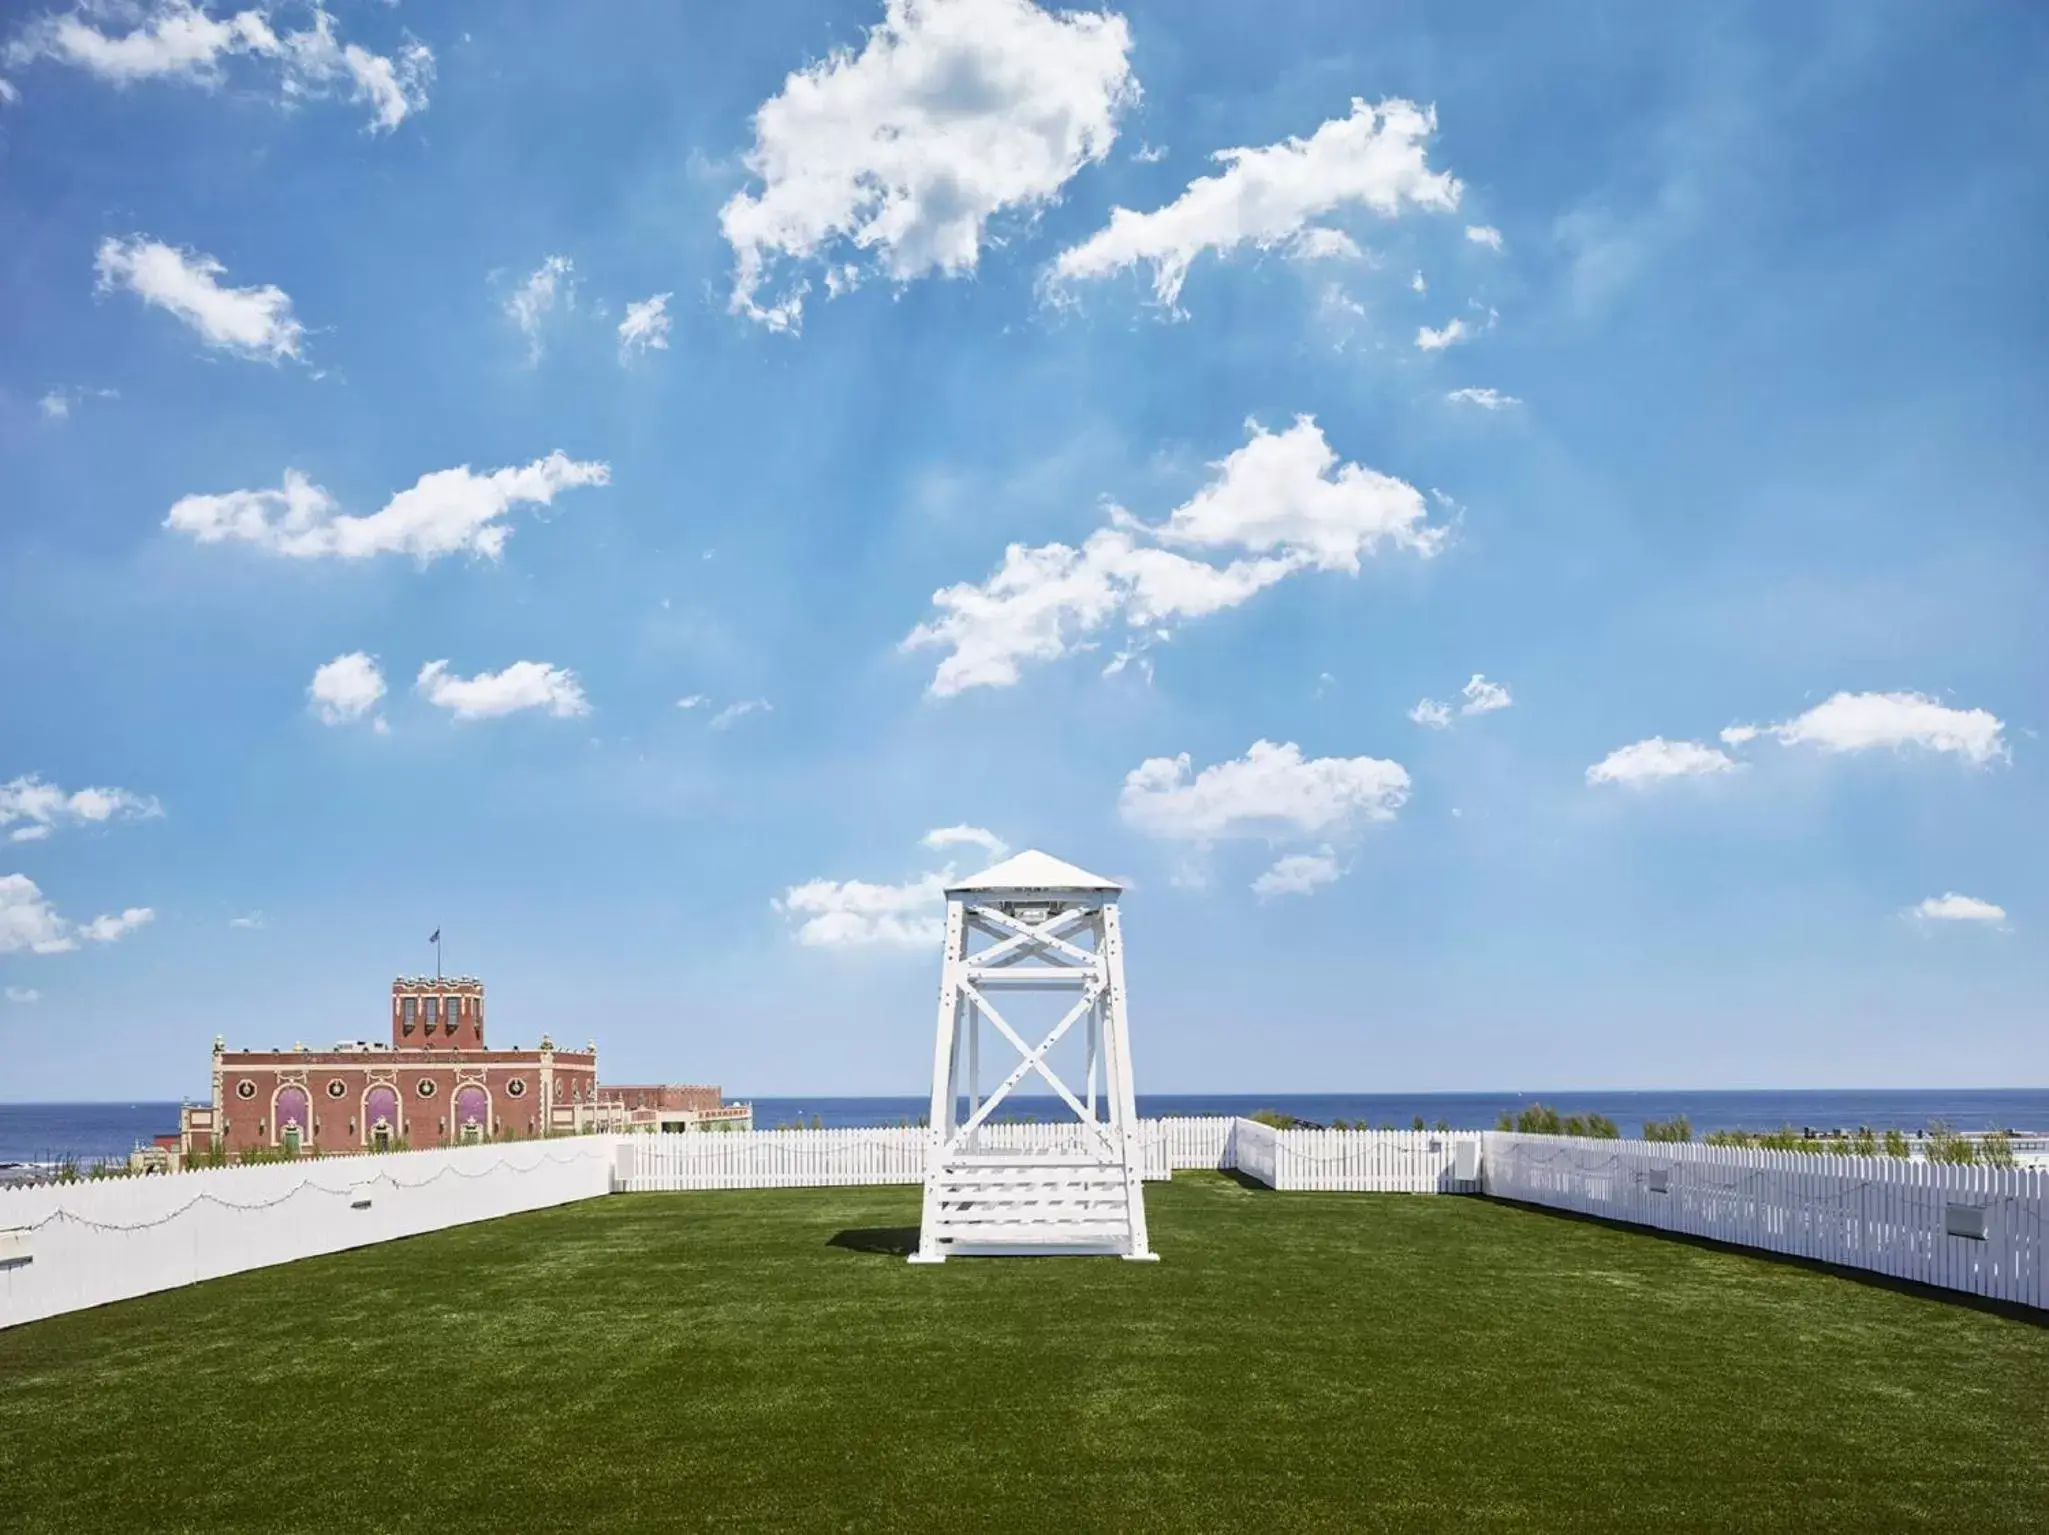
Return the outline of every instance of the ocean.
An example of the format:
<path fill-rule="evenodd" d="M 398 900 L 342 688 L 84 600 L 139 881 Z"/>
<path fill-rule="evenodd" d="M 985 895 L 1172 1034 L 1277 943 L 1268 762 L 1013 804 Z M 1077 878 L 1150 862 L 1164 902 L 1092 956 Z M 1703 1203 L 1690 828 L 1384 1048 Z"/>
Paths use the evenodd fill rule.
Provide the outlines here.
<path fill-rule="evenodd" d="M 1299 1094 L 1139 1094 L 1141 1116 L 1246 1114 L 1265 1107 L 1314 1123 L 1365 1120 L 1377 1128 L 1407 1128 L 1418 1115 L 1432 1128 L 1441 1120 L 1455 1129 L 1492 1129 L 1500 1115 L 1542 1102 L 1564 1113 L 1600 1113 L 1614 1120 L 1625 1135 L 1638 1135 L 1645 1120 L 1687 1116 L 1698 1135 L 1715 1128 L 1922 1129 L 1937 1119 L 1958 1130 L 2004 1129 L 2049 1133 L 2049 1089 L 1956 1089 L 1950 1090 L 1618 1091 L 1598 1090 L 1531 1093 Z M 177 1102 L 0 1104 L 0 1165 L 124 1157 L 135 1145 L 178 1128 Z M 757 1127 L 819 1123 L 831 1127 L 893 1125 L 927 1113 L 927 1097 L 777 1097 L 754 1098 Z M 1005 1117 L 1057 1120 L 1068 1113 L 1056 1098 L 1016 1096 L 998 1112 Z"/>

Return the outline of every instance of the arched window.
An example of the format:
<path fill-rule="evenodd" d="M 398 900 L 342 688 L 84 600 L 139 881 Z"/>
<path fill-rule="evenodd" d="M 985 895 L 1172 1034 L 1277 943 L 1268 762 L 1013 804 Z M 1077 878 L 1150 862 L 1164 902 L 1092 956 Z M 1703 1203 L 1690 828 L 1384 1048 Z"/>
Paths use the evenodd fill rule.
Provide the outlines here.
<path fill-rule="evenodd" d="M 295 1146 L 310 1137 L 310 1099 L 304 1088 L 295 1085 L 279 1088 L 274 1100 L 273 1113 L 279 1143 Z"/>
<path fill-rule="evenodd" d="M 455 1096 L 455 1120 L 462 1138 L 468 1140 L 480 1139 L 489 1133 L 490 1107 L 488 1093 L 481 1087 L 470 1083 L 458 1089 Z"/>

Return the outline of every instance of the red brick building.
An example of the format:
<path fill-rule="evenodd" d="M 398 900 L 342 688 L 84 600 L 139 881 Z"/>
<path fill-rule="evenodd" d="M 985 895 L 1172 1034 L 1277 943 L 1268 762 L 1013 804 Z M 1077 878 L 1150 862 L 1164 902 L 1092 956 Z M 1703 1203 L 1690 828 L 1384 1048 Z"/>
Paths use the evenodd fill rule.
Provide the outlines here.
<path fill-rule="evenodd" d="M 486 1043 L 483 983 L 473 978 L 401 978 L 391 985 L 390 1043 L 354 1041 L 323 1050 L 230 1050 L 217 1038 L 213 1052 L 211 1105 L 188 1105 L 182 1115 L 178 1148 L 186 1158 L 219 1148 L 232 1155 L 250 1148 L 288 1147 L 329 1152 L 353 1152 L 405 1144 L 416 1148 L 498 1137 L 525 1138 L 586 1127 L 599 1100 L 595 1046 L 577 1052 L 557 1049 L 545 1034 L 537 1048 L 490 1049 Z M 716 1105 L 718 1089 L 682 1089 L 710 1093 Z"/>

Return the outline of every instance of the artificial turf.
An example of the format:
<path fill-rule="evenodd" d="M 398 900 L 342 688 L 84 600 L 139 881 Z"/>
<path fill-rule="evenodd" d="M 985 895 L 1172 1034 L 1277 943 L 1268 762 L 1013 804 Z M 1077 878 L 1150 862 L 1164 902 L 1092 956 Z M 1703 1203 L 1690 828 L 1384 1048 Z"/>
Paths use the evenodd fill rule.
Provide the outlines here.
<path fill-rule="evenodd" d="M 919 1196 L 904 1189 L 624 1195 L 255 1272 L 0 1332 L 0 1526 L 37 1530 L 875 1528 L 2021 1530 L 2049 1526 L 2049 1327 L 1809 1269 L 1467 1198 L 1265 1193 L 1211 1174 L 1147 1188 L 1158 1265 L 1099 1259 L 902 1262 Z"/>

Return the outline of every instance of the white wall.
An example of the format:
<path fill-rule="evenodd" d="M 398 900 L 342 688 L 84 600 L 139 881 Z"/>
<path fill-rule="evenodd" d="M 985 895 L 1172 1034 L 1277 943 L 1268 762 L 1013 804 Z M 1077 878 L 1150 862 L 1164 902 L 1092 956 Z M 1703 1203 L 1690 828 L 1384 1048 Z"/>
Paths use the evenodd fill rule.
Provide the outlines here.
<path fill-rule="evenodd" d="M 1488 1132 L 1483 1139 L 1483 1191 L 1491 1195 L 1830 1262 L 2035 1307 L 2049 1307 L 2049 1270 L 2042 1219 L 2049 1206 L 2049 1171 L 2027 1168 L 2004 1169 L 1683 1144 L 1584 1139 Z M 1984 1230 L 1984 1238 L 1952 1234 L 1952 1225 Z"/>
<path fill-rule="evenodd" d="M 593 1136 L 207 1170 L 0 1191 L 0 1327 L 273 1264 L 609 1193 L 619 1137 Z"/>

